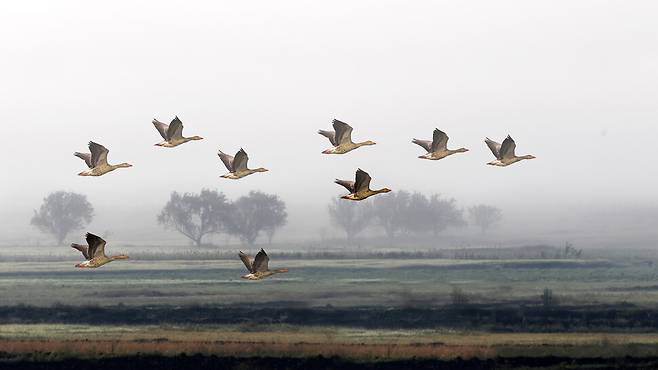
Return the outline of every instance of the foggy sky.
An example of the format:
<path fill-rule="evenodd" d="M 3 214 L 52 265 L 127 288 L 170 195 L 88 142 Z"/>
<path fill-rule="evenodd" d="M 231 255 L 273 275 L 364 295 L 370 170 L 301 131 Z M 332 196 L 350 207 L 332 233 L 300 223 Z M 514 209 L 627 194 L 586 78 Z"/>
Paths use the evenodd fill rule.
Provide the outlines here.
<path fill-rule="evenodd" d="M 106 3 L 82 1 L 25 1 L 0 4 L 0 76 L 4 139 L 0 147 L 0 194 L 2 233 L 27 226 L 31 214 L 48 192 L 60 189 L 85 193 L 96 208 L 134 214 L 165 204 L 171 191 L 196 192 L 203 188 L 219 189 L 233 199 L 254 189 L 278 194 L 289 204 L 291 221 L 300 220 L 293 211 L 315 208 L 322 214 L 329 199 L 344 190 L 331 182 L 336 178 L 352 179 L 357 166 L 371 173 L 373 186 L 441 193 L 459 200 L 463 206 L 483 202 L 520 213 L 544 210 L 558 214 L 563 207 L 656 205 L 658 109 L 658 5 L 654 2 L 555 1 L 551 2 L 505 1 L 448 2 L 336 1 L 322 4 L 300 1 L 203 2 L 119 1 Z M 108 147 L 110 163 L 130 162 L 135 166 L 96 179 L 76 176 L 86 165 L 71 153 L 84 150 L 91 139 Z M 352 124 L 354 141 L 372 140 L 378 143 L 338 157 L 321 155 L 330 143 L 315 131 L 330 128 L 333 117 Z M 410 143 L 411 138 L 429 139 L 435 126 L 450 135 L 449 147 L 466 147 L 472 151 L 437 162 L 420 160 L 421 148 Z M 484 165 L 493 158 L 483 142 L 485 136 L 500 141 L 509 133 L 517 141 L 517 154 L 532 154 L 539 158 L 502 169 Z M 219 149 L 232 154 L 242 147 L 249 153 L 251 166 L 271 169 L 236 182 L 218 178 L 226 172 L 215 152 Z M 171 149 L 152 146 L 161 139 L 151 123 L 153 117 L 168 123 L 177 114 L 183 122 L 185 136 L 200 135 L 206 139 Z"/>

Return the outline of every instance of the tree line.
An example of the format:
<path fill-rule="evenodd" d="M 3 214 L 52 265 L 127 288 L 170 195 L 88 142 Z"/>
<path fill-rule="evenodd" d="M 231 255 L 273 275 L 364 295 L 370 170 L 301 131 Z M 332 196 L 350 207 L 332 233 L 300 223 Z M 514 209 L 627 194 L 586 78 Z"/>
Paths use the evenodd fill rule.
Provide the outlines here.
<path fill-rule="evenodd" d="M 450 227 L 462 227 L 468 224 L 463 209 L 459 208 L 455 200 L 451 198 L 445 198 L 437 194 L 426 195 L 418 192 L 410 192 L 402 190 L 384 197 L 376 198 L 370 201 L 356 202 L 347 202 L 334 198 L 327 207 L 332 224 L 340 229 L 345 233 L 348 243 L 352 243 L 358 234 L 370 227 L 380 227 L 389 239 L 393 239 L 399 235 L 425 234 L 435 236 Z M 492 206 L 481 204 L 468 208 L 467 218 L 484 233 L 501 220 L 502 216 L 501 210 Z"/>
<path fill-rule="evenodd" d="M 270 244 L 276 231 L 287 223 L 286 205 L 278 196 L 254 190 L 232 202 L 223 194 L 214 190 L 204 189 L 197 194 L 172 192 L 169 200 L 157 216 L 157 222 L 165 228 L 177 231 L 198 246 L 203 244 L 204 237 L 214 234 L 224 234 L 238 237 L 245 244 L 253 245 L 259 236 L 264 235 Z M 84 195 L 70 192 L 58 191 L 47 196 L 38 210 L 35 210 L 30 223 L 43 232 L 53 235 L 58 245 L 62 245 L 70 232 L 83 229 L 93 220 L 94 208 Z"/>
<path fill-rule="evenodd" d="M 370 227 L 380 227 L 391 240 L 400 235 L 407 236 L 421 234 L 436 236 L 451 226 L 457 228 L 467 225 L 469 221 L 484 233 L 501 220 L 503 212 L 495 207 L 481 204 L 468 208 L 466 216 L 455 200 L 434 194 L 428 196 L 418 192 L 399 191 L 383 197 L 361 202 L 352 202 L 333 198 L 327 209 L 331 222 L 345 233 L 348 243 L 352 243 L 357 235 Z M 157 222 L 166 229 L 174 230 L 186 237 L 197 246 L 201 246 L 207 236 L 221 234 L 238 237 L 244 244 L 253 245 L 259 237 L 265 236 L 270 244 L 276 232 L 287 223 L 286 203 L 276 195 L 254 191 L 233 201 L 229 200 L 223 193 L 203 188 L 199 193 L 184 193 L 172 192 L 168 201 L 157 216 Z M 53 236 L 61 246 L 70 232 L 82 229 L 93 220 L 94 208 L 83 194 L 59 191 L 47 195 L 39 210 L 35 210 L 30 224 Z"/>

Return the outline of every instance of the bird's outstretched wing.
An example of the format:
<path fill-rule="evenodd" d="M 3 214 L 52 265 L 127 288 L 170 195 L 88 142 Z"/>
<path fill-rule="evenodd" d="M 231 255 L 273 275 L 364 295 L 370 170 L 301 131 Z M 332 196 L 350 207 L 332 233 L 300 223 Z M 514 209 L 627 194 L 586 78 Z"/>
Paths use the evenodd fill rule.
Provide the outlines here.
<path fill-rule="evenodd" d="M 269 258 L 268 256 L 262 248 L 257 254 L 254 259 L 253 264 L 253 271 L 256 272 L 264 272 L 268 271 L 268 266 Z"/>
<path fill-rule="evenodd" d="M 500 154 L 500 152 L 501 144 L 494 141 L 488 138 L 485 138 L 485 142 L 493 154 L 497 159 L 501 159 Z"/>
<path fill-rule="evenodd" d="M 234 158 L 234 157 L 222 152 L 223 151 L 219 150 L 218 155 L 221 160 L 222 161 L 229 172 L 234 172 L 233 168 Z"/>
<path fill-rule="evenodd" d="M 88 247 L 79 244 L 73 243 L 71 245 L 72 248 L 76 249 L 81 252 L 86 260 L 92 259 L 90 258 L 88 251 Z"/>
<path fill-rule="evenodd" d="M 254 272 L 253 268 L 253 264 L 250 256 L 247 255 L 241 251 L 239 252 L 239 256 L 242 261 L 246 267 L 249 272 L 252 273 Z"/>
<path fill-rule="evenodd" d="M 415 139 L 416 138 L 412 139 L 412 143 L 416 144 L 420 146 L 425 149 L 428 153 L 432 151 L 431 149 L 432 147 L 432 142 L 427 140 L 423 140 Z"/>
<path fill-rule="evenodd" d="M 233 166 L 234 172 L 238 172 L 242 171 L 247 170 L 248 154 L 241 148 L 236 154 L 234 157 L 233 162 Z"/>
<path fill-rule="evenodd" d="M 344 122 L 334 119 L 332 123 L 333 123 L 333 127 L 335 131 L 335 141 L 338 145 L 351 142 L 352 141 L 351 136 L 353 129 L 350 125 Z"/>
<path fill-rule="evenodd" d="M 336 141 L 336 135 L 334 131 L 331 131 L 319 130 L 318 133 L 319 134 L 324 136 L 329 139 L 330 143 L 334 146 L 336 146 L 338 145 Z"/>
<path fill-rule="evenodd" d="M 515 157 L 515 151 L 516 145 L 514 140 L 508 135 L 506 139 L 505 139 L 500 147 L 500 157 L 501 159 L 506 158 L 511 158 Z"/>
<path fill-rule="evenodd" d="M 158 119 L 153 119 L 152 122 L 156 129 L 164 140 L 169 140 L 167 134 L 169 127 L 170 126 L 166 124 L 157 120 Z"/>
<path fill-rule="evenodd" d="M 369 188 L 370 183 L 371 179 L 370 175 L 364 171 L 360 169 L 357 169 L 356 174 L 355 188 L 355 192 L 357 193 L 368 190 Z"/>
<path fill-rule="evenodd" d="M 90 233 L 86 233 L 86 240 L 89 246 L 88 249 L 88 255 L 93 258 L 105 255 L 104 250 L 106 242 L 100 237 Z"/>
<path fill-rule="evenodd" d="M 334 182 L 346 188 L 350 193 L 351 194 L 355 192 L 355 182 L 351 181 L 336 179 Z"/>
<path fill-rule="evenodd" d="M 180 119 L 176 116 L 171 122 L 168 127 L 167 134 L 168 140 L 175 139 L 181 139 L 183 138 L 182 133 L 183 129 L 183 125 Z"/>
<path fill-rule="evenodd" d="M 75 156 L 79 158 L 83 159 L 89 168 L 93 168 L 92 162 L 91 155 L 90 153 L 85 153 L 75 152 L 74 155 Z"/>
<path fill-rule="evenodd" d="M 91 154 L 91 162 L 94 168 L 100 165 L 107 165 L 107 157 L 109 150 L 102 145 L 99 144 L 92 141 L 89 142 L 89 147 Z"/>
<path fill-rule="evenodd" d="M 449 138 L 448 137 L 445 133 L 437 128 L 437 129 L 434 130 L 433 134 L 433 138 L 431 148 L 431 152 L 434 152 L 447 150 L 447 143 Z"/>

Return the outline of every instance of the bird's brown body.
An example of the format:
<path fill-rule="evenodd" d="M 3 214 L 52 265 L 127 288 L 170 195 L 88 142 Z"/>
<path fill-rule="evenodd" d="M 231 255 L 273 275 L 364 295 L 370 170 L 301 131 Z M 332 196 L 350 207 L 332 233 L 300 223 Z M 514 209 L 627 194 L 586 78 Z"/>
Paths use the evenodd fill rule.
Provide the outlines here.
<path fill-rule="evenodd" d="M 267 172 L 268 170 L 264 168 L 249 169 L 247 166 L 249 158 L 246 152 L 241 148 L 234 157 L 220 151 L 218 151 L 218 155 L 229 172 L 219 177 L 236 180 L 258 172 Z"/>
<path fill-rule="evenodd" d="M 151 120 L 156 129 L 164 140 L 161 142 L 154 144 L 156 146 L 172 148 L 191 141 L 202 140 L 203 138 L 199 136 L 185 137 L 182 136 L 183 126 L 182 121 L 176 116 L 169 125 L 166 124 L 155 119 Z"/>
<path fill-rule="evenodd" d="M 91 153 L 85 153 L 75 152 L 74 156 L 83 159 L 89 168 L 88 170 L 83 171 L 78 174 L 80 176 L 101 176 L 120 168 L 128 168 L 133 166 L 127 163 L 122 163 L 114 165 L 108 164 L 107 157 L 109 150 L 102 145 L 90 141 L 88 145 Z"/>
<path fill-rule="evenodd" d="M 506 139 L 500 144 L 488 138 L 485 139 L 485 142 L 497 160 L 487 163 L 489 165 L 501 167 L 505 167 L 523 160 L 533 159 L 537 158 L 532 155 L 516 156 L 515 151 L 516 145 L 514 140 L 508 135 Z"/>
<path fill-rule="evenodd" d="M 333 124 L 334 131 L 329 131 L 319 130 L 318 133 L 329 139 L 333 147 L 322 152 L 324 154 L 344 154 L 363 146 L 375 145 L 376 143 L 370 140 L 356 143 L 353 142 L 351 136 L 353 129 L 350 125 L 341 121 L 334 119 L 332 124 Z"/>
<path fill-rule="evenodd" d="M 442 131 L 436 128 L 433 133 L 433 141 L 425 140 L 413 139 L 412 143 L 416 144 L 424 148 L 428 153 L 418 157 L 418 158 L 432 160 L 439 160 L 454 154 L 467 152 L 469 150 L 465 148 L 454 149 L 456 150 L 447 149 L 448 136 Z"/>
<path fill-rule="evenodd" d="M 357 169 L 355 177 L 355 181 L 351 181 L 336 179 L 335 183 L 344 187 L 351 193 L 340 197 L 343 199 L 357 201 L 363 200 L 375 195 L 390 192 L 391 190 L 387 188 L 383 188 L 374 190 L 369 188 L 371 179 L 370 175 L 361 169 Z"/>
<path fill-rule="evenodd" d="M 247 268 L 250 273 L 240 277 L 243 279 L 252 280 L 260 280 L 271 276 L 278 273 L 284 273 L 288 272 L 288 268 L 269 270 L 268 265 L 269 261 L 269 257 L 262 248 L 258 253 L 253 259 L 249 256 L 245 254 L 241 251 L 238 253 L 240 258 Z"/>
<path fill-rule="evenodd" d="M 115 260 L 122 260 L 130 258 L 126 255 L 107 256 L 104 250 L 106 243 L 103 239 L 91 233 L 87 233 L 86 236 L 87 246 L 73 243 L 71 247 L 81 252 L 85 258 L 85 261 L 75 265 L 75 267 L 82 268 L 97 268 Z"/>

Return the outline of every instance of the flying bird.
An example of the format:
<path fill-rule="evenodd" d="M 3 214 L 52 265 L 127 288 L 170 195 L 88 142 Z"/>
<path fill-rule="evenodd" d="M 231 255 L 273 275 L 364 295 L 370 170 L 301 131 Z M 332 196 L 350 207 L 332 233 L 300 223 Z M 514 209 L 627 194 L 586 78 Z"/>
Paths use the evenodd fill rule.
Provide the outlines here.
<path fill-rule="evenodd" d="M 290 271 L 286 268 L 274 270 L 269 270 L 268 266 L 269 258 L 265 251 L 262 248 L 253 259 L 249 256 L 240 251 L 239 256 L 249 272 L 250 273 L 242 276 L 240 278 L 251 280 L 260 280 L 268 277 L 273 275 L 277 273 L 285 273 Z"/>
<path fill-rule="evenodd" d="M 362 146 L 375 145 L 376 143 L 370 140 L 362 142 L 356 143 L 353 142 L 351 136 L 353 129 L 350 125 L 344 122 L 334 119 L 333 124 L 334 131 L 329 131 L 319 130 L 318 133 L 329 139 L 333 147 L 322 152 L 324 154 L 344 154 L 349 152 Z"/>
<path fill-rule="evenodd" d="M 447 148 L 448 137 L 446 133 L 436 128 L 434 129 L 432 141 L 426 140 L 413 139 L 412 143 L 416 144 L 424 148 L 428 153 L 417 158 L 432 160 L 438 160 L 457 153 L 463 153 L 469 150 L 465 148 L 461 148 L 453 150 Z"/>
<path fill-rule="evenodd" d="M 122 163 L 115 165 L 108 164 L 107 157 L 109 150 L 100 144 L 90 141 L 88 145 L 90 153 L 85 153 L 75 152 L 74 156 L 78 157 L 84 160 L 89 169 L 81 172 L 77 175 L 82 176 L 100 176 L 119 168 L 125 168 L 132 167 L 132 165 L 127 163 Z"/>
<path fill-rule="evenodd" d="M 156 146 L 167 147 L 169 148 L 177 146 L 193 140 L 202 140 L 203 138 L 199 136 L 183 137 L 182 133 L 183 129 L 183 125 L 180 119 L 176 116 L 169 125 L 166 124 L 155 119 L 154 118 L 152 122 L 155 127 L 164 140 L 162 142 L 154 144 Z"/>
<path fill-rule="evenodd" d="M 105 249 L 106 241 L 99 237 L 88 232 L 86 235 L 87 246 L 74 243 L 71 244 L 71 247 L 81 252 L 86 260 L 83 262 L 75 265 L 75 267 L 82 268 L 96 268 L 106 264 L 115 260 L 121 260 L 128 259 L 128 256 L 123 254 L 109 257 L 105 253 Z"/>
<path fill-rule="evenodd" d="M 220 177 L 230 179 L 239 179 L 257 172 L 264 172 L 269 171 L 263 167 L 259 168 L 251 169 L 247 168 L 248 156 L 246 152 L 241 148 L 234 157 L 222 152 L 221 150 L 218 151 L 218 155 L 225 166 L 229 172 L 226 174 L 220 176 Z"/>
<path fill-rule="evenodd" d="M 336 179 L 335 183 L 344 187 L 351 193 L 348 195 L 341 196 L 342 199 L 358 201 L 366 199 L 371 196 L 382 193 L 387 193 L 391 191 L 390 189 L 386 188 L 376 190 L 372 190 L 369 188 L 371 179 L 370 175 L 361 169 L 357 169 L 354 182 L 345 180 Z"/>
<path fill-rule="evenodd" d="M 535 159 L 536 157 L 532 155 L 516 156 L 515 151 L 516 145 L 514 140 L 508 135 L 506 139 L 500 144 L 488 138 L 485 139 L 485 142 L 497 160 L 487 163 L 488 165 L 504 167 L 526 159 Z"/>

